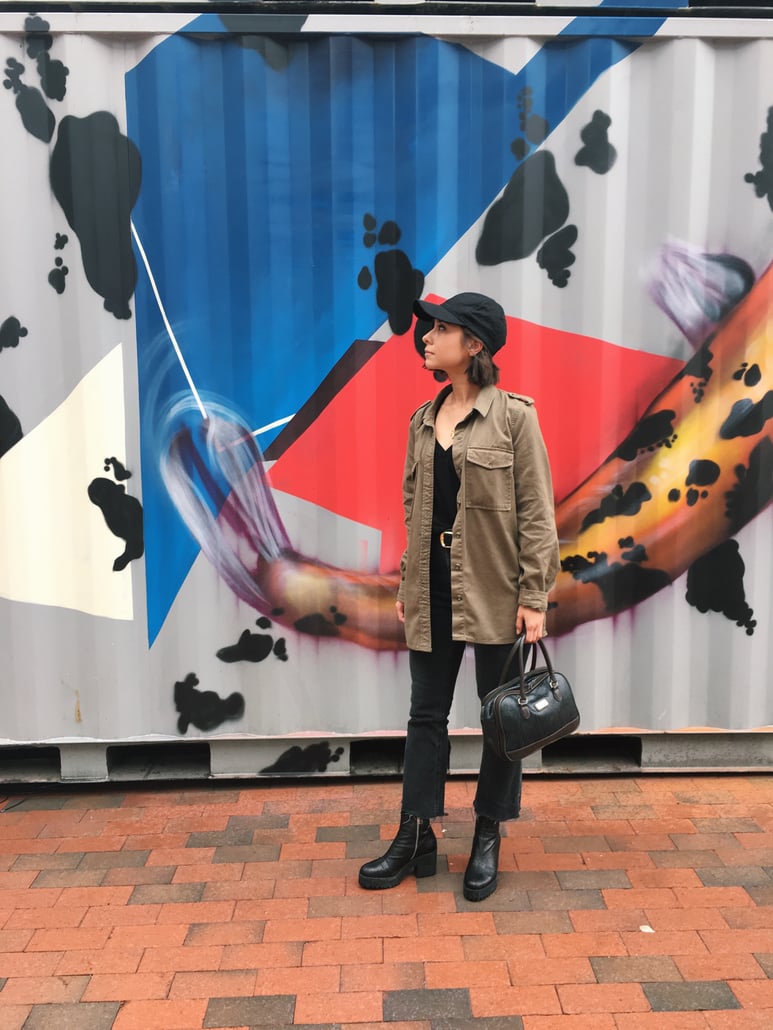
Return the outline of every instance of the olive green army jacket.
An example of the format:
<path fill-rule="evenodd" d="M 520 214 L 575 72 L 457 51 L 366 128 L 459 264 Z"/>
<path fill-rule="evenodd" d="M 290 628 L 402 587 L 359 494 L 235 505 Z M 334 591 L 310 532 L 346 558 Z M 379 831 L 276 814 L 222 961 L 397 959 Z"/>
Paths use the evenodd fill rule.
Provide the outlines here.
<path fill-rule="evenodd" d="M 516 613 L 519 605 L 546 611 L 548 594 L 558 573 L 558 546 L 550 466 L 532 399 L 491 386 L 482 388 L 469 415 L 457 426 L 453 440 L 453 460 L 460 482 L 450 553 L 453 639 L 492 645 L 514 641 Z M 445 387 L 433 401 L 425 403 L 411 416 L 402 490 L 408 543 L 402 558 L 398 599 L 405 604 L 405 633 L 409 649 L 431 651 L 430 608 L 430 550 L 432 525 L 435 415 L 451 386 Z"/>

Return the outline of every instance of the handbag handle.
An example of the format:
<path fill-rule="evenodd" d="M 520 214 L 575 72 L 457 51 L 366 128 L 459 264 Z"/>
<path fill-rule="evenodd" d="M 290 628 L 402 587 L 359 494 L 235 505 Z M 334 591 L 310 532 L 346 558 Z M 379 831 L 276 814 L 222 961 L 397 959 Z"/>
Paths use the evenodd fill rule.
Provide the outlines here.
<path fill-rule="evenodd" d="M 537 644 L 541 650 L 548 673 L 551 689 L 555 689 L 556 683 L 552 663 L 545 645 L 541 638 L 536 644 L 526 644 L 525 633 L 521 633 L 514 643 L 505 661 L 500 679 L 500 687 L 507 682 L 511 664 L 517 657 L 519 677 L 518 687 L 520 695 L 519 703 L 526 705 L 527 699 L 525 684 L 524 649 L 527 646 L 531 654 L 531 670 L 536 666 Z"/>

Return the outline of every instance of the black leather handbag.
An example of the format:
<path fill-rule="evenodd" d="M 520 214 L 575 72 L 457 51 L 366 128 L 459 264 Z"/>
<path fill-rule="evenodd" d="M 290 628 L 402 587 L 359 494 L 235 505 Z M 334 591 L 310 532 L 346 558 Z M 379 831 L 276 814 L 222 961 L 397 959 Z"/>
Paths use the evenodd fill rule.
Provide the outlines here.
<path fill-rule="evenodd" d="M 580 722 L 580 716 L 570 684 L 564 675 L 554 670 L 546 648 L 541 639 L 539 645 L 545 665 L 537 667 L 537 645 L 525 644 L 525 638 L 522 634 L 514 644 L 504 664 L 499 686 L 484 696 L 481 709 L 481 721 L 484 739 L 499 756 L 510 761 L 517 761 L 576 730 Z M 525 671 L 525 652 L 531 652 L 531 667 Z M 510 676 L 513 662 L 517 662 L 514 676 Z"/>

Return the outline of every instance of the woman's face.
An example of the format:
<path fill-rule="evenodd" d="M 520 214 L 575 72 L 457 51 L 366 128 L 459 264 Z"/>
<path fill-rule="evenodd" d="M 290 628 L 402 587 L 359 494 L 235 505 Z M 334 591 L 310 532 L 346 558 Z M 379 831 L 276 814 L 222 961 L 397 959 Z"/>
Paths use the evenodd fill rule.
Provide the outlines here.
<path fill-rule="evenodd" d="M 422 338 L 425 345 L 425 367 L 432 371 L 443 371 L 449 374 L 465 371 L 472 357 L 472 345 L 461 326 L 436 320 L 432 328 Z"/>

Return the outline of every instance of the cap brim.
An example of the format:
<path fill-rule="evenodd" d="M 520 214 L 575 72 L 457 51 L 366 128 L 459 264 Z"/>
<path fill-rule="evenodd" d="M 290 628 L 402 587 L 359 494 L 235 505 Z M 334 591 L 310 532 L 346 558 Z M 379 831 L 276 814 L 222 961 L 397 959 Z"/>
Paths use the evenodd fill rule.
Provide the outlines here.
<path fill-rule="evenodd" d="M 430 322 L 436 319 L 450 324 L 457 325 L 461 324 L 456 316 L 442 305 L 416 300 L 413 306 L 414 313 L 420 318 Z"/>

